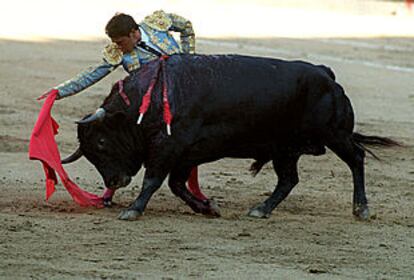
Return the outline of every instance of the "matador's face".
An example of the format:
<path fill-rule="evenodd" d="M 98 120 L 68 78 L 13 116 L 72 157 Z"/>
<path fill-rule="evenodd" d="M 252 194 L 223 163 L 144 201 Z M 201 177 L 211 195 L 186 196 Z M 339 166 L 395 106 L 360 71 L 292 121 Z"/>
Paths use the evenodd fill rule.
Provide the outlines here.
<path fill-rule="evenodd" d="M 124 36 L 113 38 L 111 38 L 112 42 L 116 43 L 120 49 L 123 53 L 131 53 L 137 43 L 141 40 L 141 34 L 139 30 L 138 30 L 133 29 L 128 36 Z"/>

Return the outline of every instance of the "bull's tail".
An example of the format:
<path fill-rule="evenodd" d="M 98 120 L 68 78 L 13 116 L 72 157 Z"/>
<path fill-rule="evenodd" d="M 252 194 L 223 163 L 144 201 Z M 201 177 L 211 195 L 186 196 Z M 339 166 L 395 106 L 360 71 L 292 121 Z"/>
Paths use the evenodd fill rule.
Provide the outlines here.
<path fill-rule="evenodd" d="M 353 143 L 374 157 L 375 159 L 379 160 L 381 159 L 370 150 L 366 147 L 364 145 L 379 147 L 390 147 L 401 146 L 403 145 L 389 138 L 376 136 L 369 136 L 358 133 L 353 133 L 352 135 L 352 139 Z"/>
<path fill-rule="evenodd" d="M 378 147 L 388 147 L 403 146 L 402 144 L 396 141 L 389 138 L 376 136 L 369 136 L 354 132 L 352 135 L 352 142 L 357 146 L 374 157 L 374 158 L 378 160 L 382 160 L 378 156 L 364 145 Z M 256 159 L 251 165 L 249 171 L 251 172 L 252 176 L 256 176 L 261 170 L 265 164 L 272 160 L 270 159 Z"/>

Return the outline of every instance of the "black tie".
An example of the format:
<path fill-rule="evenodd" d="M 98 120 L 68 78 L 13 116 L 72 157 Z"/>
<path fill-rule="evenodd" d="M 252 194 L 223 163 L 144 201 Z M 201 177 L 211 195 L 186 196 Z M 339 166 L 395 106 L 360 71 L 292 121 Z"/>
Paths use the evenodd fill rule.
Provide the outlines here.
<path fill-rule="evenodd" d="M 151 47 L 146 44 L 145 42 L 141 41 L 138 43 L 138 47 L 140 47 L 145 50 L 159 57 L 161 57 L 163 54 Z"/>

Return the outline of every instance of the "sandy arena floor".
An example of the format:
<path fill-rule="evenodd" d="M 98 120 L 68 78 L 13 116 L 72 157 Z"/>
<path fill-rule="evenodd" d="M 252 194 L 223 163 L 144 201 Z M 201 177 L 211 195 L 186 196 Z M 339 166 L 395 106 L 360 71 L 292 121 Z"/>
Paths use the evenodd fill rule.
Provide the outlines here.
<path fill-rule="evenodd" d="M 204 191 L 220 204 L 222 218 L 211 219 L 195 214 L 164 186 L 152 199 L 143 218 L 135 222 L 123 222 L 116 219 L 117 214 L 134 199 L 141 186 L 142 170 L 128 188 L 122 190 L 115 197 L 116 206 L 109 209 L 84 209 L 77 206 L 61 186 L 49 202 L 44 201 L 44 176 L 40 163 L 29 161 L 27 157 L 28 140 L 40 107 L 35 98 L 50 87 L 71 77 L 84 68 L 98 62 L 103 41 L 86 42 L 54 41 L 47 43 L 24 42 L 0 40 L 0 192 L 0 279 L 64 279 L 75 278 L 98 279 L 132 279 L 136 278 L 171 279 L 194 278 L 249 279 L 254 278 L 283 279 L 414 279 L 414 76 L 414 40 L 400 38 L 378 39 L 343 39 L 198 40 L 197 47 L 199 53 L 237 53 L 291 59 L 301 59 L 328 65 L 334 69 L 338 80 L 345 88 L 352 101 L 357 117 L 357 130 L 363 133 L 391 137 L 404 143 L 406 147 L 376 151 L 383 161 L 379 162 L 368 156 L 366 163 L 366 186 L 372 217 L 368 222 L 356 221 L 352 215 L 352 184 L 349 169 L 330 152 L 320 157 L 304 156 L 300 162 L 300 183 L 268 220 L 257 220 L 246 217 L 247 209 L 266 198 L 277 180 L 270 166 L 253 179 L 248 172 L 249 160 L 225 160 L 202 166 L 200 176 Z M 74 121 L 95 109 L 109 92 L 110 84 L 126 74 L 118 71 L 84 93 L 57 103 L 52 113 L 61 126 L 58 141 L 63 154 L 69 154 L 77 145 Z M 77 183 L 89 191 L 100 193 L 104 187 L 100 177 L 91 165 L 83 159 L 66 169 Z"/>

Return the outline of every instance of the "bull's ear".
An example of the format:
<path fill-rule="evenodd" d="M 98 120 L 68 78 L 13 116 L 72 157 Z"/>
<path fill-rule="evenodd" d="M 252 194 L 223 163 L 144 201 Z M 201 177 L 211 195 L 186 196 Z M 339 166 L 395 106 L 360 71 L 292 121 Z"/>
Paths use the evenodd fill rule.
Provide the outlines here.
<path fill-rule="evenodd" d="M 124 125 L 127 119 L 127 115 L 123 112 L 116 112 L 111 114 L 106 117 L 105 122 L 108 126 L 112 128 L 116 128 L 120 126 Z"/>

